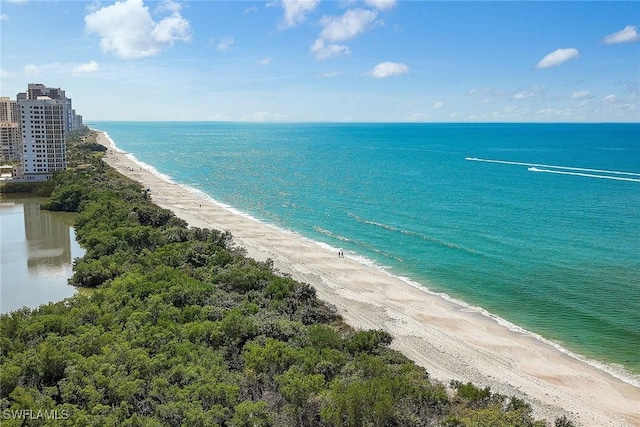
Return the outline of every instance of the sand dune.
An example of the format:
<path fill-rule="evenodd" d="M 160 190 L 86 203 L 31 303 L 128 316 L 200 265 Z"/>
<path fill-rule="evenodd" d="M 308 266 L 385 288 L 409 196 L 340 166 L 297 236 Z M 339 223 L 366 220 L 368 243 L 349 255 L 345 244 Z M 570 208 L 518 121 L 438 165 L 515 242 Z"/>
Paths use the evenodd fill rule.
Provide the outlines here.
<path fill-rule="evenodd" d="M 98 141 L 109 148 L 105 160 L 117 170 L 151 189 L 152 199 L 157 205 L 171 210 L 192 226 L 230 230 L 237 245 L 246 248 L 249 256 L 261 260 L 272 258 L 277 269 L 314 286 L 320 298 L 336 306 L 345 320 L 355 328 L 385 329 L 394 336 L 393 347 L 428 370 L 432 377 L 447 382 L 452 379 L 473 382 L 481 386 L 489 386 L 494 391 L 523 398 L 533 405 L 535 416 L 551 419 L 564 414 L 582 426 L 640 426 L 640 388 L 624 382 L 597 368 L 572 357 L 528 334 L 511 330 L 477 310 L 462 306 L 413 286 L 374 267 L 365 265 L 350 257 L 340 258 L 336 252 L 293 233 L 275 228 L 234 212 L 196 193 L 153 174 L 113 147 L 112 142 L 101 132 Z"/>

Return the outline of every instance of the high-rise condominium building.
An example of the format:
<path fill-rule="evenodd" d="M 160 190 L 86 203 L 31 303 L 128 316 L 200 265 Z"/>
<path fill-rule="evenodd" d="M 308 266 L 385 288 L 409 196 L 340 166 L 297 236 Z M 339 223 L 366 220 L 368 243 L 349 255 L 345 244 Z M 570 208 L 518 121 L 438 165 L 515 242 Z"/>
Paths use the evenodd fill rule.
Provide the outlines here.
<path fill-rule="evenodd" d="M 70 129 L 69 121 L 70 113 L 70 101 L 65 96 L 63 91 L 59 89 L 46 88 L 42 85 L 29 84 L 28 94 L 18 94 L 18 104 L 20 108 L 20 125 L 23 149 L 23 170 L 25 179 L 37 181 L 51 178 L 53 172 L 66 168 L 66 137 Z"/>
<path fill-rule="evenodd" d="M 60 88 L 53 88 L 37 83 L 29 83 L 26 92 L 18 93 L 14 102 L 7 97 L 0 97 L 0 154 L 2 163 L 13 162 L 14 166 L 14 178 L 30 181 L 40 181 L 50 179 L 53 172 L 67 168 L 66 151 L 66 139 L 70 131 L 83 128 L 82 116 L 76 114 L 73 108 L 71 99 L 66 97 L 65 91 Z M 14 164 L 21 160 L 21 165 Z"/>
<path fill-rule="evenodd" d="M 16 101 L 12 100 L 8 97 L 0 97 L 0 163 L 15 162 L 20 161 L 22 152 L 21 135 L 19 127 L 19 107 Z"/>

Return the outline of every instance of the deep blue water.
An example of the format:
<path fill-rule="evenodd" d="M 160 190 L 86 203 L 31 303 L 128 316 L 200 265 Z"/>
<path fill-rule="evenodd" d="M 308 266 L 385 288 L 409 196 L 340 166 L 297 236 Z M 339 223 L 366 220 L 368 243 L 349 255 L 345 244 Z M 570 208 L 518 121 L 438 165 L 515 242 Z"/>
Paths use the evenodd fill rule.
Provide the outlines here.
<path fill-rule="evenodd" d="M 92 127 L 108 132 L 116 145 L 175 181 L 203 191 L 215 199 L 271 223 L 371 260 L 390 271 L 487 311 L 592 360 L 623 368 L 637 383 L 640 373 L 640 154 L 640 124 L 272 124 L 173 122 L 98 122 Z M 488 162 L 477 159 L 510 162 L 522 164 Z"/>

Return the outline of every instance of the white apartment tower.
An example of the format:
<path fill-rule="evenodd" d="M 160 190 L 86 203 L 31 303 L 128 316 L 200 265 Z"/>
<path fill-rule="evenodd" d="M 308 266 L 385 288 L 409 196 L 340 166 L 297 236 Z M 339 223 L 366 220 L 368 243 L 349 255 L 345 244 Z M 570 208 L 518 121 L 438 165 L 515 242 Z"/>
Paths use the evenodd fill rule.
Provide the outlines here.
<path fill-rule="evenodd" d="M 23 149 L 22 155 L 24 176 L 26 180 L 40 181 L 50 179 L 53 172 L 66 168 L 66 137 L 71 127 L 71 100 L 66 98 L 64 91 L 58 88 L 48 88 L 40 84 L 29 84 L 27 93 L 18 94 L 17 100 L 20 110 L 20 125 Z"/>

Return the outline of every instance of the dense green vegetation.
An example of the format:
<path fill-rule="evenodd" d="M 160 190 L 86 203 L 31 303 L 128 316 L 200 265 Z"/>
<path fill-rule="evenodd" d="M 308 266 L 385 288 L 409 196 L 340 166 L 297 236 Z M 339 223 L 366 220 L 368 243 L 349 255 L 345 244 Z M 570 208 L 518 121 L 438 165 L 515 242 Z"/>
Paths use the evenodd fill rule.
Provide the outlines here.
<path fill-rule="evenodd" d="M 393 338 L 384 331 L 355 331 L 341 321 L 333 307 L 317 299 L 313 288 L 274 271 L 271 262 L 260 262 L 247 258 L 228 232 L 191 228 L 169 211 L 159 208 L 148 201 L 142 187 L 104 165 L 95 146 L 83 142 L 74 153 L 75 167 L 56 175 L 48 209 L 80 212 L 75 225 L 77 237 L 87 254 L 76 262 L 71 284 L 97 288 L 92 297 L 78 296 L 33 310 L 23 309 L 0 317 L 0 409 L 3 415 L 2 425 L 157 426 L 542 426 L 547 423 L 532 419 L 530 406 L 518 398 L 508 398 L 468 384 L 453 382 L 448 386 L 430 379 L 427 372 L 388 346 Z M 8 419 L 7 415 L 22 410 L 56 411 L 57 419 Z M 565 418 L 555 424 L 571 426 Z"/>
<path fill-rule="evenodd" d="M 50 181 L 38 182 L 16 182 L 6 181 L 0 183 L 0 194 L 29 194 L 35 196 L 41 196 L 45 197 L 49 196 L 55 185 L 55 181 L 49 180 Z"/>

